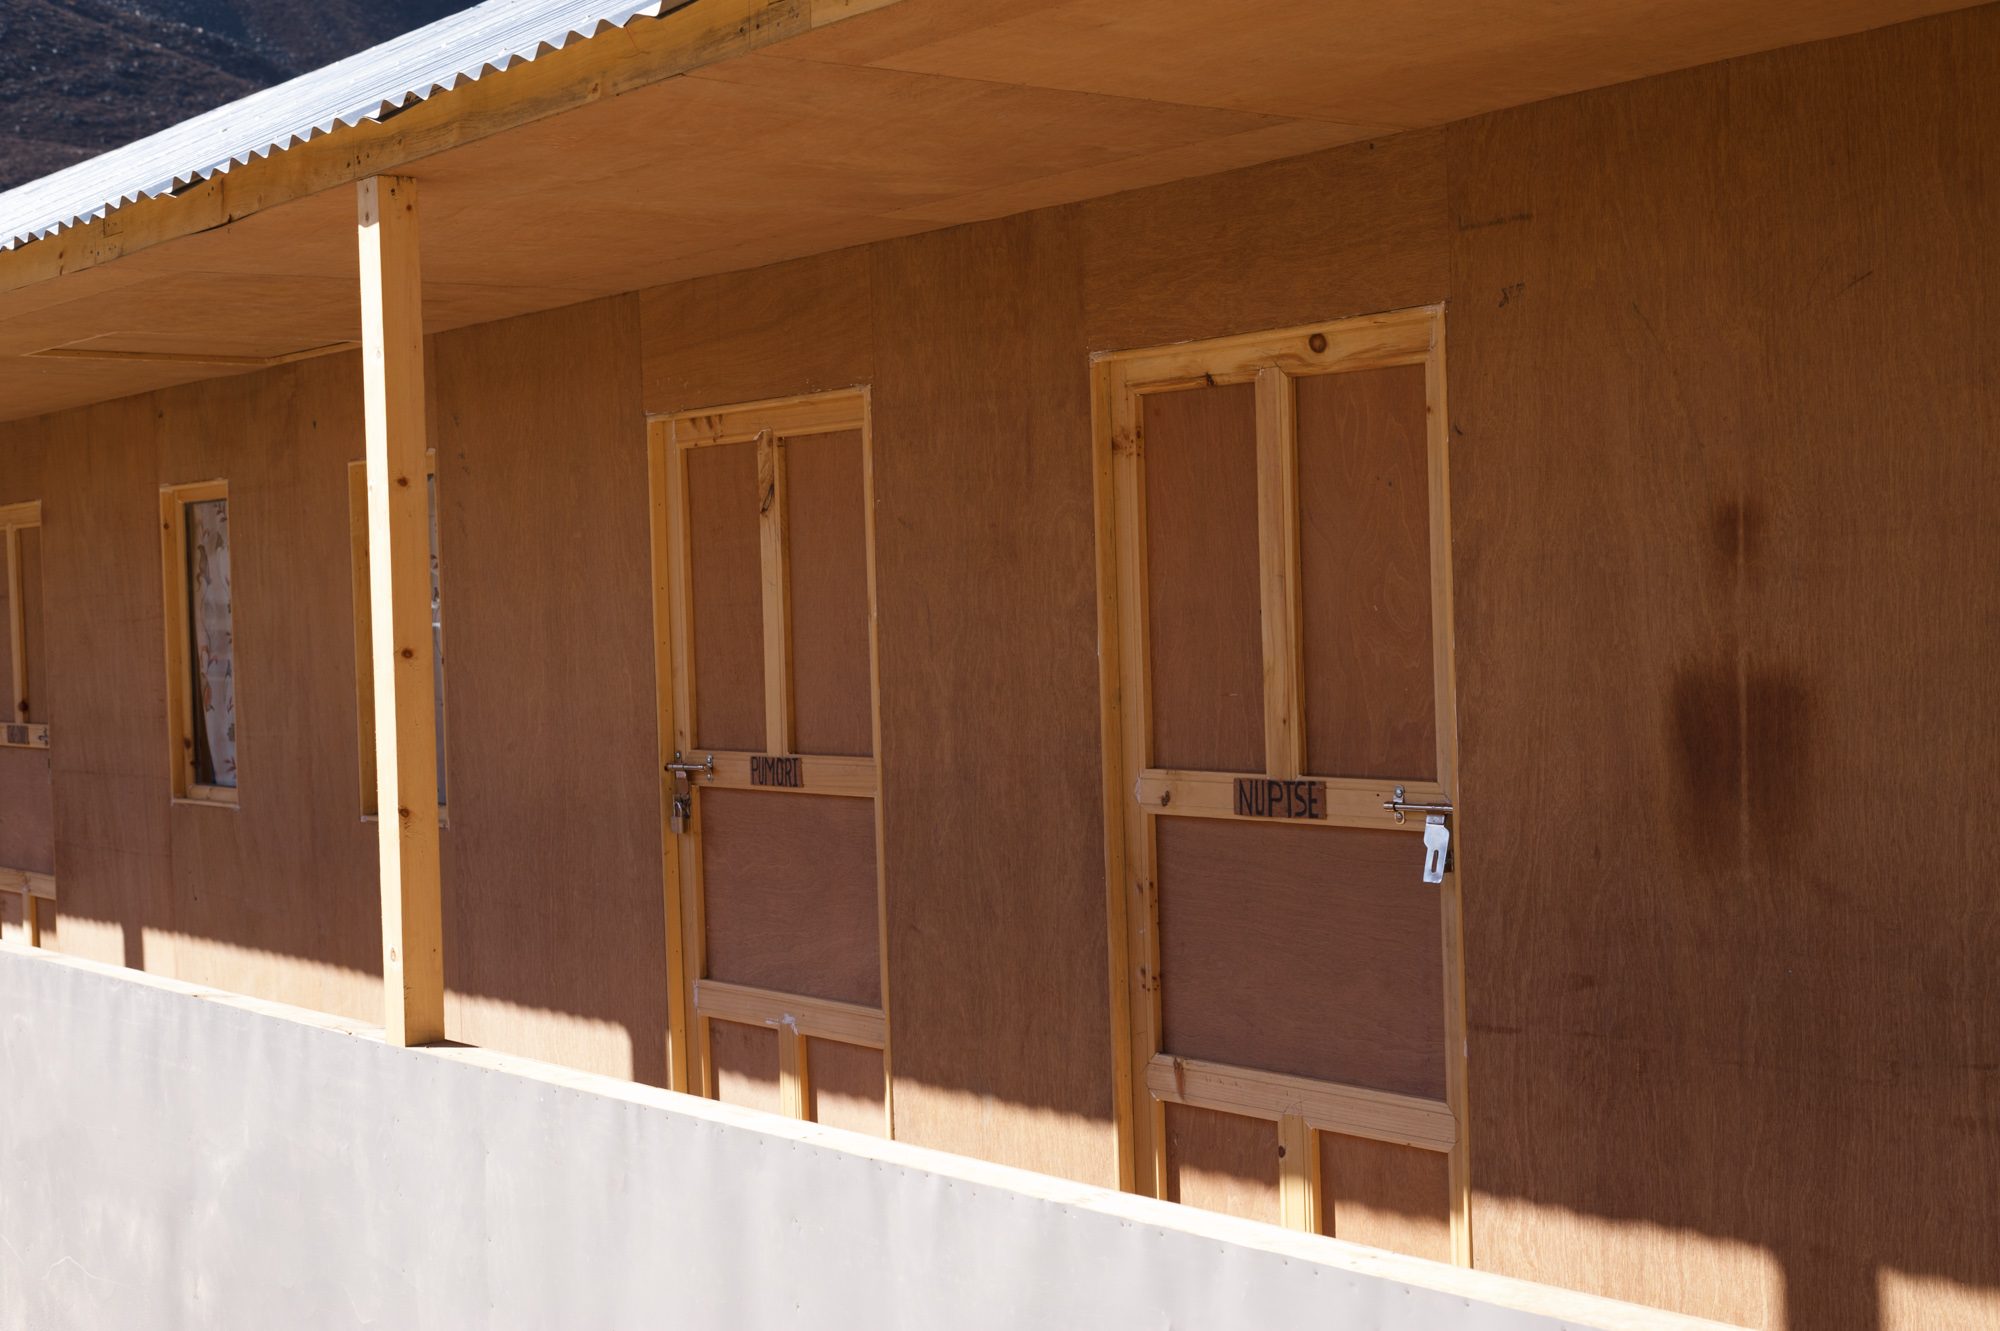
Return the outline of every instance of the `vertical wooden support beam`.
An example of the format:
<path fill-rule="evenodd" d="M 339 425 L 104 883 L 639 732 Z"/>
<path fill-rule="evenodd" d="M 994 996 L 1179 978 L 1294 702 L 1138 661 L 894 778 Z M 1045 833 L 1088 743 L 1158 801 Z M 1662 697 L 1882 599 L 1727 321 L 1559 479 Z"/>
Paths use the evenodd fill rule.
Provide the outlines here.
<path fill-rule="evenodd" d="M 1256 376 L 1256 402 L 1259 538 L 1266 767 L 1272 777 L 1292 779 L 1302 774 L 1306 757 L 1302 705 L 1301 620 L 1299 584 L 1300 554 L 1295 395 L 1290 378 L 1281 368 L 1265 367 Z"/>
<path fill-rule="evenodd" d="M 767 752 L 785 754 L 793 753 L 795 735 L 791 662 L 792 658 L 789 604 L 789 556 L 786 471 L 784 447 L 768 429 L 759 434 L 756 447 L 759 493 L 763 652 Z"/>
<path fill-rule="evenodd" d="M 1318 1134 L 1301 1114 L 1284 1114 L 1278 1121 L 1280 1152 L 1280 1200 L 1281 1222 L 1285 1227 L 1315 1234 L 1319 1229 L 1319 1157 Z"/>
<path fill-rule="evenodd" d="M 811 1120 L 813 1108 L 806 1037 L 793 1025 L 788 1023 L 775 1028 L 779 1044 L 779 1075 L 781 1112 L 789 1117 L 800 1120 Z"/>
<path fill-rule="evenodd" d="M 371 616 L 386 1038 L 399 1045 L 416 1045 L 444 1039 L 444 987 L 438 835 L 437 776 L 423 342 L 416 183 L 405 177 L 377 176 L 358 182 L 358 204 Z"/>

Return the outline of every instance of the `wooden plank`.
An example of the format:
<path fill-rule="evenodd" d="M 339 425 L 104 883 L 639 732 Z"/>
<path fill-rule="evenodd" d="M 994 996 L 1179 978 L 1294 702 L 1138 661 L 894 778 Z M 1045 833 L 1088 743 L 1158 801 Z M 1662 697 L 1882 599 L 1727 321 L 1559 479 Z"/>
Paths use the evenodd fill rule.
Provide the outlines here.
<path fill-rule="evenodd" d="M 777 1031 L 780 1112 L 789 1117 L 802 1120 L 810 1118 L 812 1110 L 811 1072 L 804 1037 L 794 1028 L 782 1028 Z"/>
<path fill-rule="evenodd" d="M 1436 327 L 1433 307 L 1419 307 L 1284 329 L 1134 351 L 1108 353 L 1105 358 L 1123 362 L 1129 386 L 1145 394 L 1253 381 L 1267 368 L 1298 376 L 1424 363 L 1429 354 Z"/>
<path fill-rule="evenodd" d="M 1278 1119 L 1281 1223 L 1288 1228 L 1310 1233 L 1319 1232 L 1321 1203 L 1319 1137 L 1300 1113 L 1284 1113 Z"/>
<path fill-rule="evenodd" d="M 404 1046 L 444 1039 L 444 984 L 437 792 L 437 752 L 430 576 L 425 370 L 415 181 L 380 175 L 362 180 L 357 189 L 368 490 L 372 625 L 377 627 L 372 646 L 375 701 L 386 1037 Z"/>
<path fill-rule="evenodd" d="M 1421 817 L 1400 822 L 1383 805 L 1392 800 L 1397 785 L 1402 783 L 1408 803 L 1433 803 L 1442 800 L 1445 793 L 1435 783 L 1414 781 L 1399 783 L 1371 779 L 1308 776 L 1311 781 L 1324 781 L 1326 818 L 1293 821 L 1289 825 L 1321 827 L 1367 827 L 1422 831 Z M 1225 772 L 1192 772 L 1148 768 L 1140 771 L 1131 786 L 1138 805 L 1154 813 L 1171 816 L 1264 821 L 1237 812 L 1235 794 L 1237 774 Z"/>
<path fill-rule="evenodd" d="M 757 441 L 767 432 L 781 438 L 844 432 L 862 427 L 865 401 L 857 391 L 849 390 L 792 396 L 674 414 L 673 419 L 676 436 L 688 448 Z"/>
<path fill-rule="evenodd" d="M 786 449 L 768 427 L 756 436 L 756 449 L 763 663 L 765 751 L 772 754 L 791 754 L 794 741 L 794 706 L 790 593 L 790 544 Z"/>
<path fill-rule="evenodd" d="M 52 874 L 14 868 L 0 867 L 0 890 L 12 891 L 52 901 L 57 897 L 56 880 Z"/>
<path fill-rule="evenodd" d="M 688 750 L 688 760 L 700 763 L 713 758 L 715 770 L 712 776 L 704 773 L 693 782 L 699 788 L 754 790 L 782 793 L 872 798 L 877 792 L 877 765 L 874 758 L 815 754 L 795 755 L 802 784 L 795 786 L 761 783 L 752 779 L 752 759 L 767 756 L 738 751 Z"/>
<path fill-rule="evenodd" d="M 1317 1131 L 1335 1132 L 1439 1152 L 1449 1151 L 1458 1137 L 1450 1107 L 1442 1101 L 1160 1054 L 1148 1061 L 1145 1082 L 1153 1099 L 1277 1121 L 1291 1114 L 1299 1117 Z"/>
<path fill-rule="evenodd" d="M 50 727 L 45 724 L 0 723 L 0 747 L 36 748 L 45 749 L 50 746 Z"/>
<path fill-rule="evenodd" d="M 1305 761 L 1299 568 L 1300 531 L 1296 399 L 1291 380 L 1282 369 L 1266 365 L 1256 375 L 1257 531 L 1265 758 L 1266 772 L 1279 779 L 1297 778 L 1303 770 Z"/>
<path fill-rule="evenodd" d="M 377 798 L 374 685 L 371 618 L 373 581 L 369 553 L 369 518 L 366 458 L 350 463 L 347 469 L 351 580 L 354 621 L 353 637 L 355 678 L 359 808 L 364 817 L 377 814 Z"/>
<path fill-rule="evenodd" d="M 877 1049 L 885 1047 L 887 1022 L 879 1008 L 703 978 L 695 984 L 695 1011 L 703 1017 L 796 1031 L 804 1036 Z"/>
<path fill-rule="evenodd" d="M 655 501 L 664 506 L 668 519 L 664 536 L 656 531 L 655 542 L 664 546 L 666 586 L 656 591 L 656 614 L 662 597 L 667 615 L 670 672 L 660 688 L 667 694 L 661 748 L 665 757 L 692 752 L 696 701 L 693 649 L 694 580 L 692 554 L 693 533 L 688 454 L 670 423 L 661 442 L 660 493 Z M 682 967 L 672 1000 L 686 1012 L 695 1008 L 696 982 L 706 974 L 706 933 L 703 888 L 700 801 L 692 800 L 693 810 L 680 836 L 671 835 L 669 813 L 677 783 L 663 768 L 661 789 L 663 857 L 672 855 L 674 863 L 668 886 L 677 896 Z M 713 1094 L 708 1021 L 685 1023 L 688 1039 L 675 1061 L 686 1091 Z"/>
<path fill-rule="evenodd" d="M 649 535 L 652 611 L 652 636 L 656 708 L 657 760 L 660 765 L 658 805 L 662 832 L 660 860 L 667 969 L 668 1079 L 670 1088 L 687 1094 L 691 1088 L 689 997 L 692 991 L 686 948 L 680 840 L 671 830 L 676 781 L 666 772 L 666 764 L 674 760 L 680 732 L 676 700 L 675 611 L 676 576 L 682 566 L 673 553 L 675 539 L 682 526 L 678 506 L 680 489 L 668 476 L 680 468 L 669 423 L 657 420 L 649 422 L 647 435 Z"/>
<path fill-rule="evenodd" d="M 870 747 L 879 764 L 882 751 L 881 654 L 877 588 L 876 509 L 872 399 L 868 387 L 857 389 L 861 405 L 861 434 L 865 556 L 867 591 Z M 881 981 L 880 996 L 885 1034 L 881 1048 L 881 1134 L 887 1138 L 895 1137 L 895 1109 L 893 1049 L 887 1037 L 893 990 L 891 982 L 885 808 L 878 766 L 873 810 L 877 877 L 877 930 Z"/>

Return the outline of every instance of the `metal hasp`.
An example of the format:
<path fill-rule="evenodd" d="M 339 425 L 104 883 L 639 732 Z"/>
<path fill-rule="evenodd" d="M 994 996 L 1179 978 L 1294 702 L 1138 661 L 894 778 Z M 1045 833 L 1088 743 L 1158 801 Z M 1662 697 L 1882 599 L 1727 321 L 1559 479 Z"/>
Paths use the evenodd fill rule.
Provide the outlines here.
<path fill-rule="evenodd" d="M 1399 785 L 1394 788 L 1393 798 L 1381 806 L 1392 812 L 1397 823 L 1404 823 L 1408 812 L 1426 813 L 1425 841 L 1426 851 L 1421 879 L 1426 883 L 1441 883 L 1445 872 L 1451 867 L 1451 831 L 1445 819 L 1455 811 L 1450 803 L 1414 803 L 1406 800 L 1406 787 Z"/>
<path fill-rule="evenodd" d="M 669 819 L 671 833 L 677 835 L 686 834 L 692 815 L 692 779 L 698 775 L 711 782 L 714 777 L 714 757 L 711 752 L 703 763 L 685 762 L 682 752 L 676 751 L 672 761 L 664 765 L 664 769 L 672 778 Z"/>

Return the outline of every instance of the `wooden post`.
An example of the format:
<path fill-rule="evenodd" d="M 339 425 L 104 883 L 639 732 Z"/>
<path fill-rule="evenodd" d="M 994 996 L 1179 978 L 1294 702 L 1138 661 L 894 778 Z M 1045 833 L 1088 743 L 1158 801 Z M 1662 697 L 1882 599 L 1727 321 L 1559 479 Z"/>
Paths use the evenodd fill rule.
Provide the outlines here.
<path fill-rule="evenodd" d="M 444 1039 L 437 779 L 423 339 L 415 180 L 379 175 L 358 182 L 358 202 L 371 612 L 386 1038 L 401 1046 Z"/>

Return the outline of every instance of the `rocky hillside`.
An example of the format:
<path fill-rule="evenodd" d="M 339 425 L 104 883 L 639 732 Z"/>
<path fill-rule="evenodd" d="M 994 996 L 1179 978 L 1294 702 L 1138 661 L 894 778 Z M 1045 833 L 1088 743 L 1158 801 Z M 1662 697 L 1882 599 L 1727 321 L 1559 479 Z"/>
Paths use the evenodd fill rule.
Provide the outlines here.
<path fill-rule="evenodd" d="M 331 62 L 464 7 L 468 0 L 106 0 L 0 0 L 0 189 L 8 188 L 146 135 L 205 110 Z"/>

